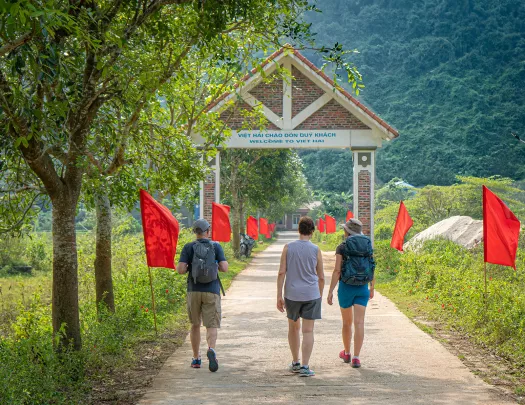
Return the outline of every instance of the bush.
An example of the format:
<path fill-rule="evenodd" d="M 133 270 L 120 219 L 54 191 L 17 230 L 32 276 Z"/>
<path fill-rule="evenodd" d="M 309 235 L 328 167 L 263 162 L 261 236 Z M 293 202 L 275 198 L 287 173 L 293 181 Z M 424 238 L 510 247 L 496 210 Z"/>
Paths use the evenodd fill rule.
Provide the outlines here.
<path fill-rule="evenodd" d="M 524 237 L 522 233 L 517 261 L 517 271 L 507 267 L 487 265 L 487 286 L 488 296 L 485 300 L 483 251 L 482 246 L 471 252 L 449 241 L 441 240 L 425 242 L 417 253 L 411 252 L 400 253 L 390 247 L 386 240 L 376 244 L 376 275 L 379 282 L 388 287 L 387 290 L 412 296 L 414 302 L 423 301 L 428 302 L 434 310 L 432 314 L 440 320 L 474 337 L 477 341 L 487 345 L 499 354 L 509 359 L 519 366 L 525 366 L 525 258 Z"/>
<path fill-rule="evenodd" d="M 94 260 L 95 256 L 95 238 L 91 232 L 77 234 L 79 273 L 79 298 L 83 348 L 80 352 L 66 351 L 59 355 L 53 348 L 53 336 L 51 320 L 50 288 L 52 251 L 49 234 L 34 234 L 29 238 L 9 240 L 12 251 L 3 250 L 4 255 L 12 262 L 22 257 L 42 270 L 36 275 L 25 277 L 18 276 L 0 279 L 0 404 L 87 404 L 92 382 L 102 378 L 118 367 L 133 362 L 133 349 L 139 341 L 155 339 L 150 287 L 142 234 L 131 234 L 127 226 L 122 228 L 123 221 L 116 226 L 121 232 L 115 232 L 113 242 L 113 273 L 116 313 L 102 313 L 103 322 L 99 322 L 95 300 Z M 186 275 L 182 276 L 170 269 L 152 268 L 153 282 L 159 333 L 171 331 L 174 325 L 185 324 Z M 246 261 L 233 260 L 233 251 L 229 243 L 222 243 L 225 254 L 230 263 L 230 271 L 221 277 L 224 287 L 228 288 L 232 278 L 245 266 Z M 176 262 L 184 244 L 195 238 L 191 231 L 185 229 L 180 232 Z"/>

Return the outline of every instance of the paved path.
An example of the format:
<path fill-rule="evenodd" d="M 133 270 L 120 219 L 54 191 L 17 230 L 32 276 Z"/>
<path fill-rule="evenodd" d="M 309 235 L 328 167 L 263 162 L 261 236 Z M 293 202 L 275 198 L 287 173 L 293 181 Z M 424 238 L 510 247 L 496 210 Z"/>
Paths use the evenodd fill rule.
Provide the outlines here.
<path fill-rule="evenodd" d="M 151 388 L 141 401 L 140 405 L 193 404 L 295 404 L 304 403 L 341 405 L 350 402 L 368 404 L 509 404 L 498 393 L 472 373 L 440 344 L 420 330 L 387 299 L 379 294 L 370 302 L 366 318 L 365 344 L 361 356 L 363 367 L 355 370 L 337 358 L 342 346 L 340 335 L 340 313 L 336 303 L 331 307 L 323 303 L 323 320 L 316 322 L 314 350 L 310 364 L 318 375 L 311 378 L 301 378 L 286 371 L 291 358 L 287 341 L 287 323 L 285 315 L 275 309 L 276 276 L 281 252 L 284 244 L 296 238 L 295 234 L 283 233 L 276 242 L 255 258 L 247 269 L 236 278 L 223 301 L 223 322 L 217 346 L 220 369 L 216 374 L 207 371 L 207 360 L 203 359 L 203 369 L 191 369 L 189 365 L 192 354 L 189 340 L 170 357 L 154 381 Z M 325 255 L 330 265 L 325 267 L 328 289 L 334 256 Z M 205 354 L 204 332 L 202 350 Z"/>

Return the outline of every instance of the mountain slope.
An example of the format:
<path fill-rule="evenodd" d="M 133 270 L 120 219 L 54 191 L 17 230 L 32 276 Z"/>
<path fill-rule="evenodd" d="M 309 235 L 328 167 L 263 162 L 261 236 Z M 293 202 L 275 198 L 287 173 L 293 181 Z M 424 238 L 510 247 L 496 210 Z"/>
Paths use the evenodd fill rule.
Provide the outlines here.
<path fill-rule="evenodd" d="M 457 174 L 482 176 L 501 175 L 517 179 L 525 179 L 525 146 L 511 137 L 511 131 L 525 136 L 525 2 L 506 0 L 324 0 L 317 5 L 324 11 L 309 16 L 314 31 L 318 32 L 318 43 L 342 42 L 347 48 L 357 48 L 361 53 L 353 58 L 363 75 L 366 88 L 360 98 L 384 119 L 400 131 L 400 138 L 382 148 L 378 153 L 377 175 L 380 180 L 387 181 L 394 177 L 400 177 L 415 185 L 453 183 Z M 306 161 L 307 171 L 327 170 L 326 166 L 311 168 Z M 314 159 L 309 155 L 310 161 L 325 161 L 322 157 Z M 307 55 L 319 64 L 314 55 Z"/>

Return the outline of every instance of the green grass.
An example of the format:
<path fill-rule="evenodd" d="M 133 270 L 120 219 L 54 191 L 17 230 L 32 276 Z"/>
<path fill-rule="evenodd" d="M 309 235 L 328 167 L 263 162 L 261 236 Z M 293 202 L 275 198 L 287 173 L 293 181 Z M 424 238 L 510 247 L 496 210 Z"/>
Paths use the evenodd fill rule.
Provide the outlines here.
<path fill-rule="evenodd" d="M 488 296 L 485 302 L 483 268 L 483 252 L 482 247 L 469 251 L 449 241 L 432 241 L 425 243 L 418 252 L 407 252 L 401 253 L 391 248 L 388 240 L 376 240 L 375 249 L 377 289 L 395 303 L 402 312 L 415 321 L 420 328 L 431 335 L 434 331 L 429 326 L 418 321 L 421 318 L 439 322 L 442 326 L 453 328 L 460 333 L 468 336 L 476 343 L 488 348 L 493 353 L 508 360 L 520 370 L 525 370 L 525 234 L 522 233 L 517 258 L 517 270 L 502 266 L 488 265 Z M 314 241 L 327 250 L 334 250 L 340 240 L 341 234 L 321 235 L 316 232 Z"/>
<path fill-rule="evenodd" d="M 112 386 L 114 377 L 124 371 L 134 368 L 141 355 L 140 351 L 143 346 L 152 347 L 161 346 L 174 336 L 183 337 L 188 327 L 186 316 L 186 275 L 178 275 L 174 270 L 157 268 L 152 269 L 159 335 L 155 335 L 148 274 L 145 258 L 143 240 L 140 234 L 116 235 L 113 248 L 113 277 L 115 292 L 116 314 L 108 314 L 104 322 L 97 322 L 93 263 L 95 252 L 94 236 L 90 233 L 78 235 L 79 299 L 83 347 L 80 352 L 56 353 L 53 348 L 52 338 L 50 294 L 51 288 L 51 244 L 44 244 L 45 249 L 39 252 L 42 263 L 48 263 L 48 267 L 39 269 L 29 276 L 9 276 L 0 273 L 0 283 L 2 303 L 0 321 L 0 404 L 19 404 L 46 403 L 53 404 L 88 404 L 92 386 Z M 228 288 L 235 276 L 247 266 L 251 259 L 234 259 L 230 244 L 223 244 L 225 254 L 230 265 L 228 273 L 221 275 L 224 288 Z M 24 263 L 28 258 L 24 255 L 31 240 L 18 241 L 21 245 L 16 257 L 10 258 Z M 192 235 L 185 231 L 180 234 L 178 253 L 182 250 L 183 244 L 191 240 Z M 270 242 L 259 243 L 253 250 L 254 254 L 265 249 Z"/>

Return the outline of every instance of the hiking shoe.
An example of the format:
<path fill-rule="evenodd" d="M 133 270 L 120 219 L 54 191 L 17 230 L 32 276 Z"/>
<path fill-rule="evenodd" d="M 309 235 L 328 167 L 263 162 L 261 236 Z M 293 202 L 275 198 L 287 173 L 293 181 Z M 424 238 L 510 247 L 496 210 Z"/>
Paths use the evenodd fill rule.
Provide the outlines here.
<path fill-rule="evenodd" d="M 209 361 L 209 369 L 211 372 L 215 372 L 218 370 L 219 366 L 218 361 L 216 357 L 216 354 L 214 350 L 210 348 L 207 352 L 207 357 Z"/>
<path fill-rule="evenodd" d="M 289 371 L 295 373 L 299 373 L 301 368 L 301 366 L 300 362 L 294 363 L 292 360 L 292 362 L 289 366 Z"/>
<path fill-rule="evenodd" d="M 201 368 L 201 358 L 196 358 L 198 359 L 192 358 L 191 367 L 194 368 Z"/>
<path fill-rule="evenodd" d="M 343 358 L 344 363 L 350 363 L 351 357 L 351 355 L 349 354 L 345 354 L 345 350 L 342 350 L 339 354 L 339 356 L 342 360 Z"/>
<path fill-rule="evenodd" d="M 356 358 L 353 358 L 351 362 L 351 367 L 356 368 L 360 368 L 361 366 L 360 360 Z"/>
<path fill-rule="evenodd" d="M 299 372 L 299 376 L 302 377 L 306 377 L 315 376 L 315 372 L 308 367 L 310 366 L 301 366 Z"/>

